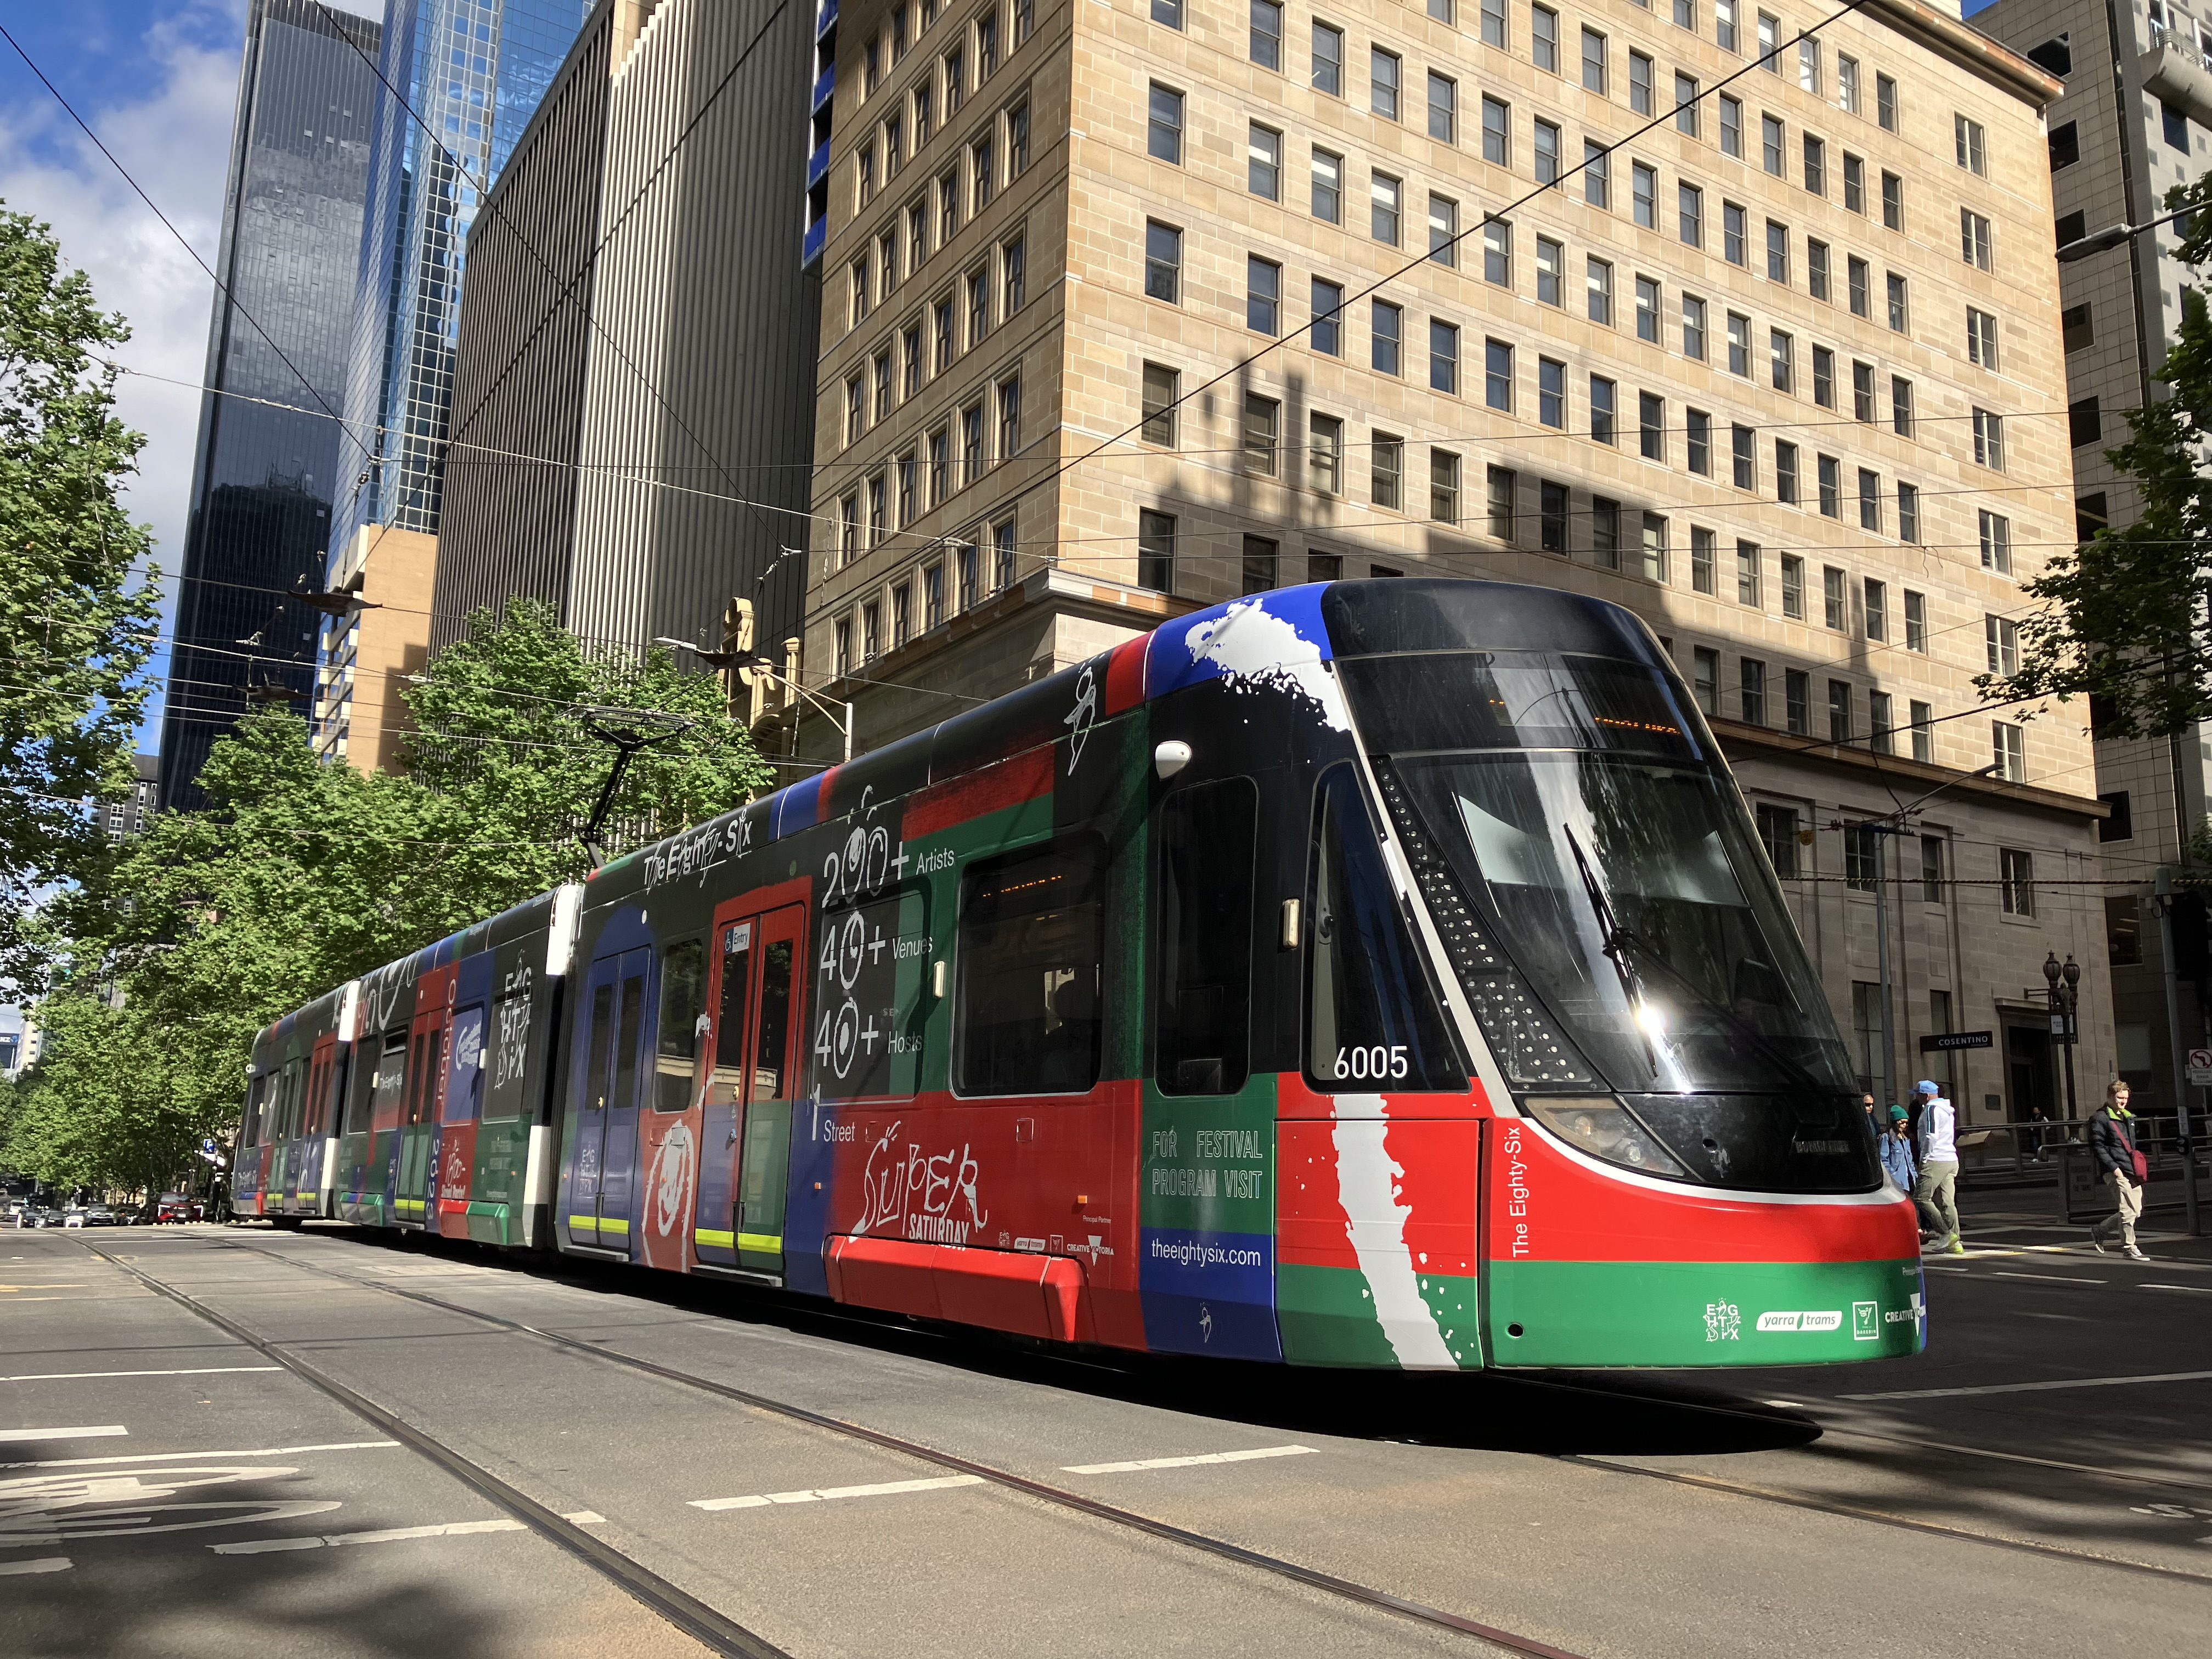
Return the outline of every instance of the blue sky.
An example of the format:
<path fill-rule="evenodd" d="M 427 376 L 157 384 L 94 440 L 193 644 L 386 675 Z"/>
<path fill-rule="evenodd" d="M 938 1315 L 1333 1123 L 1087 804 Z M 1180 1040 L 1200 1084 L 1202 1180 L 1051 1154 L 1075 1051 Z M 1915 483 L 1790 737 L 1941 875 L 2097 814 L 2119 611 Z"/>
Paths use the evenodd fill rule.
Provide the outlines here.
<path fill-rule="evenodd" d="M 130 369 L 118 389 L 121 414 L 149 439 L 125 505 L 155 532 L 155 564 L 173 575 L 179 561 L 185 509 L 213 285 L 5 44 L 0 41 L 0 199 L 52 225 L 69 262 L 88 273 L 103 308 L 125 313 L 134 334 L 118 358 Z M 246 11 L 246 0 L 28 0 L 5 5 L 7 27 L 204 259 L 215 262 Z M 380 16 L 382 0 L 333 0 L 345 9 Z M 158 704 L 139 746 L 150 750 L 158 737 Z"/>

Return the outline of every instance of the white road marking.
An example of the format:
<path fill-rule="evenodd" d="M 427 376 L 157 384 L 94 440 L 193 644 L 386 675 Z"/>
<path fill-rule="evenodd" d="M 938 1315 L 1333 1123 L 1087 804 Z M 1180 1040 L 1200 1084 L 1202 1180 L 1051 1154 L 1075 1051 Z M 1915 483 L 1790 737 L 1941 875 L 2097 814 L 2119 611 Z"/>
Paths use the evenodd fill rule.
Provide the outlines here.
<path fill-rule="evenodd" d="M 2195 1285 L 2181 1285 L 2151 1283 L 2146 1283 L 2137 1286 L 2141 1288 L 2164 1291 L 2212 1294 L 2212 1286 Z"/>
<path fill-rule="evenodd" d="M 601 1524 L 605 1523 L 605 1517 L 593 1510 L 585 1510 L 563 1515 L 562 1518 L 574 1524 L 583 1525 Z"/>
<path fill-rule="evenodd" d="M 1108 1462 L 1078 1466 L 1062 1466 L 1061 1472 L 1087 1474 L 1109 1474 L 1227 1463 L 1315 1454 L 1316 1449 L 1293 1444 L 1284 1446 L 1207 1454 Z"/>
<path fill-rule="evenodd" d="M 2096 1387 L 2171 1382 L 2212 1379 L 2212 1370 L 2177 1373 L 2047 1381 L 1930 1389 L 1842 1395 L 1837 1398 L 1855 1401 L 1875 1401 L 1939 1398 Z"/>
<path fill-rule="evenodd" d="M 69 1571 L 73 1567 L 73 1561 L 65 1556 L 9 1562 L 0 1562 L 0 1576 L 15 1576 L 51 1573 Z"/>
<path fill-rule="evenodd" d="M 275 1365 L 260 1366 L 257 1365 L 162 1370 L 106 1371 L 76 1373 L 30 1374 L 0 1376 L 0 1383 L 50 1380 L 106 1379 L 142 1376 L 167 1376 L 279 1371 L 285 1368 Z"/>
<path fill-rule="evenodd" d="M 0 1443 L 12 1443 L 46 1440 L 127 1437 L 127 1427 L 120 1425 L 108 1425 L 47 1428 L 0 1429 Z"/>
<path fill-rule="evenodd" d="M 367 1442 L 336 1443 L 263 1449 L 144 1453 L 124 1455 L 4 1462 L 0 1462 L 0 1469 L 70 1468 L 143 1462 L 153 1457 L 164 1462 L 214 1457 L 234 1458 L 258 1458 L 312 1452 L 397 1448 L 400 1443 L 390 1439 Z"/>
<path fill-rule="evenodd" d="M 2069 1276 L 2061 1276 L 2005 1270 L 1992 1270 L 1990 1276 L 2023 1279 L 2099 1286 L 2106 1285 L 2109 1282 L 2103 1279 L 2092 1279 Z"/>
<path fill-rule="evenodd" d="M 898 1494 L 983 1485 L 981 1477 L 966 1474 L 891 1482 L 689 1501 L 689 1506 L 712 1511 Z"/>
<path fill-rule="evenodd" d="M 365 1545 L 430 1538 L 526 1530 L 525 1522 L 509 1516 L 488 1520 L 385 1529 L 346 1534 L 276 1538 L 210 1545 L 212 1553 L 240 1555 Z"/>

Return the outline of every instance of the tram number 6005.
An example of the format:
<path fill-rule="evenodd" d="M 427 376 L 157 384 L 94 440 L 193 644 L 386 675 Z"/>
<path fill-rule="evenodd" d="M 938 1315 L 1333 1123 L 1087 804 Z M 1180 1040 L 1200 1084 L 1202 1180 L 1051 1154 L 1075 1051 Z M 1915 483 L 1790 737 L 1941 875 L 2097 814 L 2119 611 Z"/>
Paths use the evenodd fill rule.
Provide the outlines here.
<path fill-rule="evenodd" d="M 1338 1079 L 1381 1080 L 1402 1079 L 1408 1075 L 1409 1066 L 1406 1045 L 1358 1047 L 1340 1048 L 1336 1060 L 1335 1075 Z"/>

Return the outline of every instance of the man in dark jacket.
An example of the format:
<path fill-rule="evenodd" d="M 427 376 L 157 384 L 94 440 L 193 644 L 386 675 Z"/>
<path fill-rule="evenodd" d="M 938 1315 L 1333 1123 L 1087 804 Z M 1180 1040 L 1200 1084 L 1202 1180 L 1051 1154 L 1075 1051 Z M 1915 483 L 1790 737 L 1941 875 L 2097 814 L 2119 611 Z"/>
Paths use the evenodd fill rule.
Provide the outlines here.
<path fill-rule="evenodd" d="M 2135 1231 L 2142 1209 L 2142 1188 L 2136 1148 L 2132 1135 L 2133 1115 L 2127 1108 L 2130 1092 L 2126 1082 L 2116 1080 L 2107 1085 L 2105 1102 L 2091 1121 L 2089 1140 L 2101 1177 L 2112 1185 L 2117 1200 L 2116 1213 L 2091 1226 L 2092 1244 L 2100 1254 L 2106 1251 L 2105 1230 L 2117 1224 L 2124 1255 L 2137 1261 L 2149 1259 L 2138 1248 Z"/>

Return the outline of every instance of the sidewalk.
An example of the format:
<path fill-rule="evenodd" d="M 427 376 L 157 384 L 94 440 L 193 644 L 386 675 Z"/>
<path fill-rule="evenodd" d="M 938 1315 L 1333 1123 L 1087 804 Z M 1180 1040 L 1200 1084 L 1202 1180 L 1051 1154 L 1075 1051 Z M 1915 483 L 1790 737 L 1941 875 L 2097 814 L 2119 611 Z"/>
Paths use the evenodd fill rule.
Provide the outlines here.
<path fill-rule="evenodd" d="M 2055 1204 L 2037 1203 L 2017 1191 L 1983 1191 L 1959 1194 L 1962 1240 L 1968 1256 L 2030 1254 L 2097 1257 L 2087 1224 L 2061 1224 L 2055 1216 Z M 2184 1212 L 2179 1206 L 2148 1212 L 2136 1229 L 2139 1246 L 2154 1261 L 2212 1273 L 2212 1235 L 2191 1237 L 2185 1231 Z M 2212 1211 L 2203 1215 L 2203 1224 L 2212 1230 Z"/>

